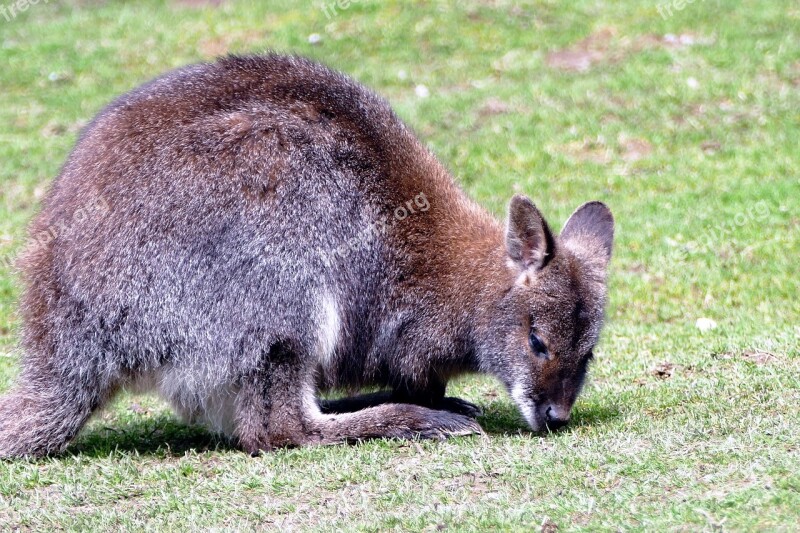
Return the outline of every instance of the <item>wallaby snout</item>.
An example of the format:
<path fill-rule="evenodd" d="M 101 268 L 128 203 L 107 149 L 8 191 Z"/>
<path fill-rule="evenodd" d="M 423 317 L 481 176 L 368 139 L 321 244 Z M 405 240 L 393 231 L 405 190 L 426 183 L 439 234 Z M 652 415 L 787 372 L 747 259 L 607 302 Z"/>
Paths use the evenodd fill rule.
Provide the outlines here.
<path fill-rule="evenodd" d="M 570 409 L 553 404 L 545 404 L 539 410 L 544 412 L 540 416 L 544 419 L 546 427 L 550 430 L 555 430 L 567 425 L 570 418 Z"/>

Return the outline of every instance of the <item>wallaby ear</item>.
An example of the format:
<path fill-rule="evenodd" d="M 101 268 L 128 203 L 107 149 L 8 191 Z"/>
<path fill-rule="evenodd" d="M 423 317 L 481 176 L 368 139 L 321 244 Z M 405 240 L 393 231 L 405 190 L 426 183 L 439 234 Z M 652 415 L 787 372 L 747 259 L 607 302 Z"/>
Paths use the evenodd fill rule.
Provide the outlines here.
<path fill-rule="evenodd" d="M 515 195 L 510 202 L 509 207 L 506 240 L 506 246 L 509 257 L 523 269 L 539 269 L 544 267 L 550 259 L 554 251 L 554 238 L 547 224 L 539 211 L 530 199 L 521 195 Z"/>
<path fill-rule="evenodd" d="M 614 232 L 614 221 L 611 211 L 603 202 L 593 201 L 582 205 L 573 213 L 566 223 L 560 235 L 560 240 L 572 249 L 583 255 L 589 254 L 605 268 L 610 260 L 612 252 Z"/>

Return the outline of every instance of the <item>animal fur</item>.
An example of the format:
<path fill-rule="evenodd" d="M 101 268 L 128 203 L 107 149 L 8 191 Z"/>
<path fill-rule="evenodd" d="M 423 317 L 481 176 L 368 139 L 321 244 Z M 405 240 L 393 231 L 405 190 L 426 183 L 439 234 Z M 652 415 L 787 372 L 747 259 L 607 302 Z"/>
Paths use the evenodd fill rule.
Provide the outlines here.
<path fill-rule="evenodd" d="M 24 359 L 18 383 L 0 399 L 0 457 L 39 456 L 63 450 L 92 414 L 122 388 L 159 391 L 181 415 L 229 435 L 250 453 L 279 447 L 354 441 L 374 437 L 435 438 L 479 432 L 476 405 L 444 395 L 449 379 L 472 371 L 493 374 L 506 386 L 533 431 L 564 424 L 578 394 L 602 324 L 613 227 L 610 210 L 598 201 L 583 205 L 557 238 L 529 199 L 513 197 L 505 227 L 465 195 L 443 167 L 378 96 L 343 75 L 303 58 L 268 55 L 228 58 L 175 70 L 115 100 L 86 128 L 30 227 L 31 243 L 21 263 L 26 288 L 21 301 Z M 376 386 L 384 391 L 325 403 L 316 399 L 320 391 Z M 546 355 L 531 352 L 531 333 L 548 345 Z"/>

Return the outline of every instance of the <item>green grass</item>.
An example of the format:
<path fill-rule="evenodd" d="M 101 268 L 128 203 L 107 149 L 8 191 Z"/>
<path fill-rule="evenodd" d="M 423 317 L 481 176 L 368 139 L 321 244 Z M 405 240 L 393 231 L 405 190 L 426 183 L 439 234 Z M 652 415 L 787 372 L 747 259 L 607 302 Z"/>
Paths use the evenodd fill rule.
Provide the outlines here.
<path fill-rule="evenodd" d="M 556 227 L 583 201 L 600 198 L 612 207 L 619 225 L 611 271 L 609 320 L 588 384 L 568 429 L 549 436 L 530 436 L 502 389 L 491 379 L 472 378 L 456 383 L 455 392 L 484 406 L 487 436 L 436 443 L 371 442 L 360 445 L 279 451 L 253 460 L 199 428 L 182 426 L 156 398 L 124 396 L 98 416 L 64 456 L 36 462 L 0 462 L 0 529 L 220 529 L 465 530 L 505 529 L 680 530 L 794 530 L 800 518 L 800 274 L 800 9 L 795 3 L 764 0 L 696 1 L 664 20 L 653 2 L 598 0 L 357 2 L 329 19 L 317 3 L 232 1 L 215 8 L 148 0 L 139 2 L 54 0 L 33 6 L 11 21 L 0 18 L 0 348 L 0 388 L 6 388 L 17 371 L 18 277 L 8 265 L 25 241 L 24 229 L 49 181 L 56 175 L 82 125 L 115 96 L 168 69 L 225 53 L 272 49 L 306 54 L 348 73 L 382 93 L 451 169 L 471 196 L 500 216 L 514 191 L 529 193 Z M 593 35 L 594 63 L 587 71 L 573 72 L 551 67 L 552 52 L 582 48 L 581 40 Z M 695 44 L 670 47 L 663 35 L 692 35 Z M 702 333 L 696 326 L 697 318 L 713 318 L 718 327 Z M 415 95 L 417 84 L 429 88 L 428 99 Z M 322 35 L 318 46 L 308 42 L 311 33 Z"/>

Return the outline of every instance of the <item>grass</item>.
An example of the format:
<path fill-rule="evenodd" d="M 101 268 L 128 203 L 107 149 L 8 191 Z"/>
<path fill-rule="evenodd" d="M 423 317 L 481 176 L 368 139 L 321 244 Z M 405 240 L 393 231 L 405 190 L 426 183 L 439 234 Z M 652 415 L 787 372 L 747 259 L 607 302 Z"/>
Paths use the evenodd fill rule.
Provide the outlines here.
<path fill-rule="evenodd" d="M 8 22 L 0 15 L 0 184 L 0 353 L 0 389 L 9 385 L 18 368 L 16 303 L 20 284 L 9 264 L 25 241 L 24 227 L 85 123 L 113 97 L 170 68 L 227 53 L 275 49 L 308 55 L 346 72 L 382 93 L 451 169 L 472 197 L 500 216 L 514 191 L 529 193 L 557 228 L 583 200 L 600 199 L 610 204 L 618 221 L 618 236 L 611 270 L 609 320 L 589 381 L 567 430 L 548 436 L 530 436 L 504 392 L 492 379 L 470 378 L 455 384 L 455 392 L 484 406 L 487 436 L 436 443 L 371 442 L 360 445 L 279 451 L 253 460 L 200 428 L 183 426 L 156 398 L 123 396 L 95 419 L 64 456 L 38 462 L 0 462 L 0 529 L 135 530 L 239 529 L 450 530 L 794 530 L 800 518 L 800 324 L 800 213 L 800 9 L 790 2 L 745 0 L 693 2 L 663 18 L 653 2 L 584 0 L 569 3 L 493 1 L 356 2 L 328 17 L 318 3 L 230 1 L 217 7 L 148 0 L 142 2 L 55 0 L 35 5 Z M 697 319 L 712 319 L 717 327 L 701 332 Z M 428 98 L 417 96 L 417 85 L 428 87 Z"/>

